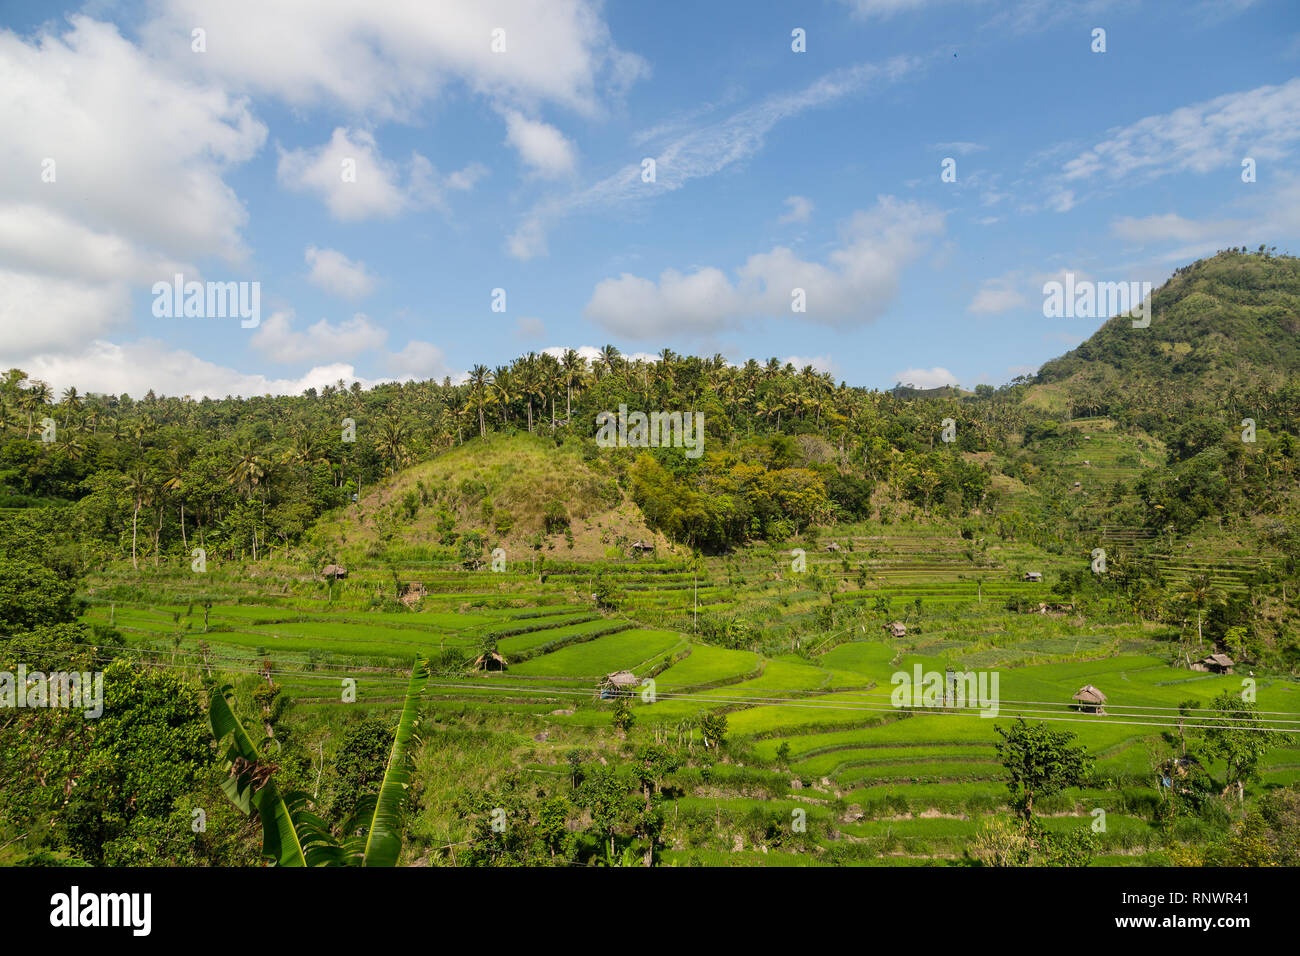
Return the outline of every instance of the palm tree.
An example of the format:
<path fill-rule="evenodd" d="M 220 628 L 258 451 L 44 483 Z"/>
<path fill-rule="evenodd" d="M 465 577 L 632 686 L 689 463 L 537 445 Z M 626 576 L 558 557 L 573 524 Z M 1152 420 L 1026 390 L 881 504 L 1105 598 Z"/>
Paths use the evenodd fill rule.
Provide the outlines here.
<path fill-rule="evenodd" d="M 407 452 L 406 444 L 410 437 L 410 430 L 406 425 L 395 419 L 390 418 L 380 423 L 379 435 L 376 444 L 376 450 L 381 456 L 390 459 L 390 473 L 396 473 L 405 459 Z"/>
<path fill-rule="evenodd" d="M 86 447 L 79 441 L 66 432 L 59 446 L 70 461 L 79 461 L 85 455 Z"/>
<path fill-rule="evenodd" d="M 580 383 L 586 368 L 586 359 L 571 347 L 564 351 L 561 362 L 565 377 L 566 387 L 566 422 L 572 419 L 571 407 L 574 388 L 575 383 Z"/>
<path fill-rule="evenodd" d="M 52 397 L 52 390 L 48 384 L 38 381 L 30 382 L 30 387 L 22 392 L 19 399 L 20 406 L 27 411 L 28 419 L 28 425 L 26 437 L 30 438 L 33 425 L 33 418 L 36 411 L 49 403 Z"/>
<path fill-rule="evenodd" d="M 539 379 L 536 353 L 530 352 L 517 363 L 518 369 L 516 375 L 520 394 L 525 399 L 529 432 L 533 432 L 533 399 L 539 395 Z"/>
<path fill-rule="evenodd" d="M 190 456 L 190 449 L 182 444 L 172 445 L 166 459 L 166 479 L 162 484 L 163 489 L 178 496 L 180 525 L 184 550 L 188 551 L 188 545 L 186 533 L 183 490 L 185 486 L 184 477 Z"/>
<path fill-rule="evenodd" d="M 266 477 L 269 463 L 255 451 L 251 443 L 245 442 L 237 451 L 237 460 L 226 476 L 227 482 L 235 486 L 242 491 L 247 499 L 251 500 L 253 490 L 259 487 Z M 257 532 L 254 528 L 252 541 L 254 562 L 258 560 L 257 547 Z M 265 496 L 263 496 L 263 518 L 265 513 Z"/>
<path fill-rule="evenodd" d="M 138 570 L 137 549 L 138 527 L 138 516 L 142 507 L 151 500 L 152 492 L 152 484 L 148 475 L 142 467 L 136 466 L 126 477 L 126 492 L 132 498 L 134 506 L 133 517 L 132 556 L 133 568 Z"/>
<path fill-rule="evenodd" d="M 73 412 L 79 410 L 82 406 L 81 398 L 75 386 L 70 386 L 64 390 L 62 403 L 65 411 L 64 424 L 65 428 L 67 427 L 69 418 Z"/>
<path fill-rule="evenodd" d="M 484 365 L 477 364 L 470 370 L 469 377 L 471 403 L 477 410 L 480 428 L 480 438 L 486 438 L 485 409 L 490 400 L 488 389 L 493 380 L 491 371 Z"/>
<path fill-rule="evenodd" d="M 552 430 L 556 428 L 557 420 L 555 403 L 557 394 L 565 387 L 565 374 L 559 362 L 551 355 L 544 353 L 541 369 L 546 390 L 551 402 L 551 420 Z"/>
<path fill-rule="evenodd" d="M 1190 601 L 1197 610 L 1197 625 L 1198 647 L 1203 646 L 1202 622 L 1202 614 L 1204 606 L 1213 600 L 1217 593 L 1217 589 L 1213 585 L 1212 577 L 1209 572 L 1196 572 L 1189 576 L 1187 586 L 1182 593 L 1183 597 Z"/>
<path fill-rule="evenodd" d="M 311 432 L 305 429 L 297 428 L 289 446 L 282 457 L 283 463 L 310 466 L 321 461 L 328 461 L 328 454 L 323 445 L 316 440 Z"/>
<path fill-rule="evenodd" d="M 510 408 L 511 404 L 519 394 L 513 374 L 506 365 L 497 365 L 493 374 L 493 390 L 494 400 L 500 407 L 500 421 L 505 425 L 510 419 Z"/>
<path fill-rule="evenodd" d="M 618 349 L 612 344 L 607 344 L 600 349 L 600 354 L 596 361 L 604 368 L 607 373 L 612 374 L 616 369 L 619 363 L 620 353 Z"/>

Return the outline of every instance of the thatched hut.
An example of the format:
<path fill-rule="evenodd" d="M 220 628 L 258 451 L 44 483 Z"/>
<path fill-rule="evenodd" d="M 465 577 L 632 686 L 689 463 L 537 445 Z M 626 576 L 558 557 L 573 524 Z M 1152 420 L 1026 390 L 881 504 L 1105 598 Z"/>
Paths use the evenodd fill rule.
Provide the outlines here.
<path fill-rule="evenodd" d="M 474 670 L 494 672 L 507 670 L 508 661 L 497 651 L 493 650 L 482 654 L 472 662 L 472 666 Z"/>
<path fill-rule="evenodd" d="M 640 683 L 640 679 L 630 671 L 626 670 L 607 674 L 597 687 L 600 699 L 630 696 Z"/>
<path fill-rule="evenodd" d="M 629 546 L 631 551 L 638 554 L 655 551 L 655 547 L 654 543 L 637 540 Z"/>
<path fill-rule="evenodd" d="M 1106 695 L 1093 685 L 1089 684 L 1081 688 L 1072 697 L 1075 709 L 1081 712 L 1105 715 L 1103 706 L 1107 699 Z"/>
<path fill-rule="evenodd" d="M 840 545 L 836 542 L 832 541 L 827 546 L 825 550 L 828 552 L 840 552 L 842 549 Z"/>
<path fill-rule="evenodd" d="M 1029 571 L 1024 574 L 1023 581 L 1037 583 L 1042 583 L 1043 579 L 1042 573 L 1037 571 Z"/>
<path fill-rule="evenodd" d="M 884 629 L 888 631 L 892 637 L 897 638 L 905 637 L 907 633 L 907 627 L 902 621 L 894 621 L 884 626 Z"/>
<path fill-rule="evenodd" d="M 348 572 L 346 568 L 340 565 L 334 564 L 329 564 L 321 571 L 321 575 L 327 579 L 336 580 L 342 579 L 348 577 Z"/>

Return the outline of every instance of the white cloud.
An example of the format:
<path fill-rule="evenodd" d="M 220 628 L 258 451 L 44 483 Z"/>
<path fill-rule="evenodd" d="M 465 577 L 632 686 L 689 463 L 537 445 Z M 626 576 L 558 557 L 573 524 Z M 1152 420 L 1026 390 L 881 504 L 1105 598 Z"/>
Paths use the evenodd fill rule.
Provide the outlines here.
<path fill-rule="evenodd" d="M 214 257 L 236 264 L 248 255 L 241 233 L 248 216 L 223 175 L 258 153 L 267 133 L 242 100 L 161 71 L 113 26 L 74 14 L 67 23 L 48 26 L 29 39 L 0 31 L 0 74 L 6 94 L 0 98 L 0 129 L 22 134 L 4 136 L 0 152 L 0 260 L 5 263 L 0 300 L 0 342 L 9 354 L 81 348 L 85 342 L 128 320 L 132 284 L 152 284 L 181 270 L 198 278 L 191 261 Z"/>
<path fill-rule="evenodd" d="M 522 222 L 514 233 L 507 237 L 506 248 L 510 255 L 524 261 L 547 254 L 547 246 L 545 230 L 539 219 L 531 218 Z"/>
<path fill-rule="evenodd" d="M 454 371 L 448 366 L 442 349 L 428 342 L 412 340 L 399 352 L 388 354 L 386 360 L 387 369 L 398 380 L 403 381 L 414 380 L 421 381 L 430 379 L 439 380 L 450 377 L 455 385 L 465 380 L 466 374 L 462 371 Z"/>
<path fill-rule="evenodd" d="M 318 147 L 280 151 L 276 176 L 281 184 L 292 190 L 314 192 L 322 198 L 334 218 L 345 222 L 373 218 L 391 218 L 408 209 L 425 207 L 439 203 L 437 173 L 426 158 L 414 152 L 406 170 L 406 184 L 402 183 L 402 173 L 397 164 L 383 159 L 373 134 L 363 130 L 349 130 L 341 127 L 334 130 L 329 142 Z"/>
<path fill-rule="evenodd" d="M 986 150 L 988 147 L 977 143 L 966 141 L 955 141 L 953 142 L 936 143 L 928 147 L 932 150 L 945 153 L 955 153 L 959 155 L 968 155 L 977 152 Z"/>
<path fill-rule="evenodd" d="M 1026 305 L 1028 301 L 1025 296 L 1017 287 L 1017 281 L 1012 277 L 1007 276 L 999 278 L 985 280 L 968 306 L 968 311 L 979 314 L 1000 314 Z"/>
<path fill-rule="evenodd" d="M 41 351 L 58 351 L 73 347 L 118 325 L 130 306 L 129 292 L 124 283 L 102 283 L 31 274 L 0 269 L 0 353 L 4 358 L 0 365 L 13 362 Z"/>
<path fill-rule="evenodd" d="M 376 383 L 358 378 L 352 365 L 340 363 L 316 366 L 297 378 L 269 378 L 264 375 L 245 373 L 204 360 L 187 351 L 173 348 L 156 340 L 145 340 L 120 345 L 98 339 L 77 353 L 62 355 L 43 355 L 25 362 L 24 367 L 31 377 L 47 382 L 57 391 L 73 385 L 82 390 L 116 395 L 124 393 L 139 397 L 151 389 L 162 395 L 222 398 L 228 395 L 247 396 L 269 394 L 297 395 L 309 387 L 322 388 L 342 379 L 346 382 L 361 381 L 365 388 Z"/>
<path fill-rule="evenodd" d="M 301 332 L 293 329 L 294 317 L 293 312 L 277 312 L 262 321 L 252 338 L 250 344 L 273 361 L 284 363 L 298 361 L 341 360 L 382 346 L 387 339 L 387 331 L 374 323 L 364 314 L 358 313 L 350 319 L 334 324 L 322 319 Z"/>
<path fill-rule="evenodd" d="M 1167 213 L 1140 218 L 1123 217 L 1114 221 L 1111 226 L 1111 233 L 1122 239 L 1141 242 L 1170 240 L 1185 241 L 1200 241 L 1220 233 L 1231 224 L 1225 222 L 1193 221 L 1173 213 Z"/>
<path fill-rule="evenodd" d="M 311 268 L 309 280 L 333 295 L 352 300 L 360 299 L 370 294 L 374 287 L 374 277 L 369 274 L 363 262 L 350 260 L 338 250 L 322 249 L 312 246 L 306 250 L 305 260 Z"/>
<path fill-rule="evenodd" d="M 1073 191 L 1061 189 L 1055 189 L 1049 196 L 1047 200 L 1048 207 L 1053 211 L 1062 213 L 1067 212 L 1076 205 L 1075 195 Z"/>
<path fill-rule="evenodd" d="M 576 165 L 576 152 L 572 143 L 555 127 L 543 122 L 529 119 L 517 111 L 509 110 L 504 114 L 507 126 L 506 142 L 517 151 L 522 161 L 537 175 L 543 178 L 556 178 L 572 173 Z"/>
<path fill-rule="evenodd" d="M 1245 197 L 1233 204 L 1238 215 L 1231 217 L 1212 216 L 1202 219 L 1189 219 L 1174 213 L 1157 214 L 1141 218 L 1123 217 L 1112 222 L 1110 231 L 1118 237 L 1143 244 L 1173 242 L 1183 244 L 1160 253 L 1160 260 L 1166 262 L 1184 262 L 1203 257 L 1224 248 L 1242 245 L 1253 247 L 1262 241 L 1286 239 L 1300 235 L 1300 176 L 1281 174 L 1278 187 L 1257 192 L 1253 186 Z"/>
<path fill-rule="evenodd" d="M 910 368 L 895 373 L 893 377 L 895 381 L 918 388 L 934 388 L 947 385 L 957 385 L 958 381 L 948 369 L 937 366 L 929 369 L 917 368 Z"/>
<path fill-rule="evenodd" d="M 788 209 L 778 220 L 779 224 L 800 223 L 805 223 L 809 221 L 814 207 L 812 202 L 804 196 L 794 195 L 786 198 L 784 202 Z"/>
<path fill-rule="evenodd" d="M 603 179 L 567 195 L 548 198 L 529 211 L 506 245 L 510 253 L 520 259 L 546 254 L 545 232 L 549 223 L 574 214 L 638 203 L 662 192 L 679 189 L 694 179 L 710 176 L 750 157 L 763 147 L 767 134 L 781 121 L 863 91 L 875 85 L 891 83 L 921 68 L 922 59 L 900 56 L 878 64 L 866 63 L 828 73 L 797 92 L 773 95 L 718 122 L 675 133 L 658 148 L 656 156 L 656 182 L 643 182 L 640 158 Z"/>
<path fill-rule="evenodd" d="M 280 0 L 270 4 L 262 0 L 158 0 L 159 16 L 142 29 L 148 47 L 189 74 L 198 71 L 237 90 L 273 95 L 296 107 L 323 107 L 380 120 L 415 118 L 424 104 L 453 82 L 495 100 L 528 103 L 548 101 L 588 114 L 598 111 L 602 93 L 616 98 L 647 71 L 645 61 L 615 46 L 596 0 L 549 0 L 544 5 L 528 0 L 438 0 L 435 13 L 428 4 L 403 0 Z M 207 53 L 190 53 L 191 31 L 198 24 L 207 31 Z M 505 53 L 492 52 L 492 30 L 505 30 Z"/>
<path fill-rule="evenodd" d="M 1260 162 L 1284 160 L 1300 140 L 1300 77 L 1279 86 L 1263 86 L 1248 91 L 1228 94 L 1159 115 L 1149 116 L 1130 125 L 1109 130 L 1109 137 L 1065 164 L 1063 171 L 1066 180 L 1085 180 L 1104 174 L 1115 180 L 1139 178 L 1147 179 L 1178 172 L 1204 173 L 1229 167 L 1238 167 L 1245 156 Z"/>
<path fill-rule="evenodd" d="M 448 175 L 445 181 L 445 186 L 449 189 L 459 191 L 471 191 L 477 183 L 489 174 L 488 168 L 480 162 L 472 162 L 465 167 Z"/>
<path fill-rule="evenodd" d="M 932 237 L 944 232 L 944 213 L 883 195 L 873 209 L 856 213 L 844 227 L 841 245 L 830 252 L 825 263 L 804 261 L 785 246 L 751 256 L 737 269 L 734 283 L 717 267 L 704 267 L 685 275 L 674 269 L 664 271 L 657 282 L 626 273 L 598 283 L 585 310 L 586 317 L 619 334 L 639 339 L 653 339 L 676 333 L 710 334 L 758 316 L 804 319 L 832 326 L 843 327 L 869 322 L 883 314 L 897 296 L 902 269 L 918 257 Z M 806 297 L 806 313 L 792 312 L 794 289 L 803 289 Z"/>
<path fill-rule="evenodd" d="M 840 0 L 840 2 L 850 7 L 855 17 L 866 19 L 872 18 L 879 19 L 888 19 L 900 13 L 911 12 L 918 10 L 928 5 L 933 5 L 937 0 Z"/>

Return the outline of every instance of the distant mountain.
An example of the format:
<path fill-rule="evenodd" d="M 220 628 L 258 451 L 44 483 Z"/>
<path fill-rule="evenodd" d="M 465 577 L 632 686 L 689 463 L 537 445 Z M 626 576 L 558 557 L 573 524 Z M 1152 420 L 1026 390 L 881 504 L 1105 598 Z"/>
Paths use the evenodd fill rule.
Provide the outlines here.
<path fill-rule="evenodd" d="M 1134 329 L 1129 315 L 1111 318 L 1079 347 L 1043 365 L 1037 379 L 1042 384 L 1064 383 L 1069 392 L 1100 387 L 1124 391 L 1174 383 L 1178 388 L 1218 393 L 1259 384 L 1278 385 L 1300 373 L 1300 258 L 1264 252 L 1225 251 L 1183 267 L 1153 294 L 1150 327 Z"/>

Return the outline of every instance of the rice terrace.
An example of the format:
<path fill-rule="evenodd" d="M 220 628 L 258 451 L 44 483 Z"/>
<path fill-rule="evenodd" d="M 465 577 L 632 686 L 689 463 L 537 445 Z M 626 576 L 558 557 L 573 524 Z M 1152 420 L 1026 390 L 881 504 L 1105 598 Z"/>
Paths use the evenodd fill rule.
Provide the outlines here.
<path fill-rule="evenodd" d="M 0 25 L 0 69 L 36 106 L 0 105 L 18 144 L 0 155 L 0 213 L 0 871 L 29 873 L 40 925 L 152 933 L 150 920 L 189 918 L 165 893 L 219 899 L 189 873 L 311 867 L 364 883 L 360 868 L 561 870 L 753 868 L 897 868 L 870 901 L 920 907 L 949 879 L 1034 880 L 1012 895 L 1050 921 L 1059 903 L 1120 927 L 1148 913 L 1176 928 L 1249 926 L 1250 903 L 1234 873 L 1300 865 L 1300 275 L 1295 118 L 1300 99 L 1280 1 L 1236 5 L 1220 19 L 1151 0 L 1097 22 L 1088 3 L 939 5 L 855 0 L 652 11 L 593 0 L 333 4 L 162 1 L 132 9 L 19 3 Z M 1049 895 L 1075 872 L 1111 871 L 1095 899 Z M 1175 913 L 1182 886 L 1211 895 Z M 1241 64 L 1224 77 L 1213 42 Z M 1072 104 L 1069 129 L 1045 101 Z"/>

